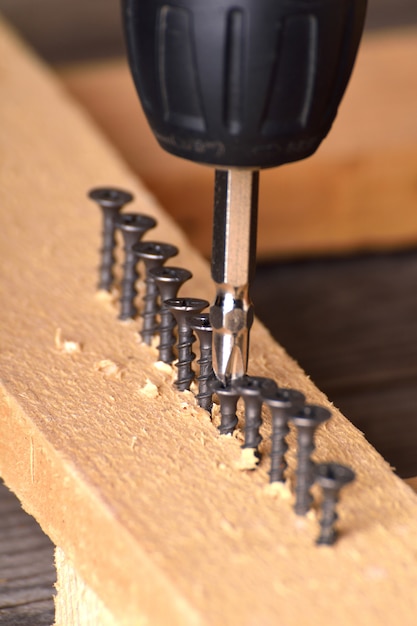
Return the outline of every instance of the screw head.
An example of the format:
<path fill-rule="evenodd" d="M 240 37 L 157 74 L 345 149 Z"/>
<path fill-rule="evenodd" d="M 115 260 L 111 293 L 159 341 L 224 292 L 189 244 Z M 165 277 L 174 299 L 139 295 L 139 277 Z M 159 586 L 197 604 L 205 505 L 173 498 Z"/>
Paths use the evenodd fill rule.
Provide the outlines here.
<path fill-rule="evenodd" d="M 194 331 L 206 334 L 212 334 L 213 330 L 210 322 L 209 313 L 202 313 L 193 316 L 190 321 L 190 326 Z"/>
<path fill-rule="evenodd" d="M 275 387 L 275 389 L 270 386 L 265 386 L 261 391 L 264 402 L 271 408 L 276 408 L 289 409 L 294 408 L 294 410 L 298 412 L 302 408 L 305 403 L 305 396 L 300 391 L 292 389 Z"/>
<path fill-rule="evenodd" d="M 139 242 L 134 245 L 132 249 L 135 254 L 141 259 L 146 260 L 164 261 L 177 255 L 179 251 L 177 247 L 171 244 L 153 241 L 146 241 L 144 242 Z"/>
<path fill-rule="evenodd" d="M 328 420 L 331 416 L 331 412 L 327 409 L 319 405 L 306 404 L 297 413 L 290 418 L 292 423 L 298 428 L 310 428 L 315 427 Z"/>
<path fill-rule="evenodd" d="M 198 312 L 210 305 L 209 302 L 203 299 L 195 298 L 172 298 L 165 301 L 165 304 L 171 309 L 175 311 L 187 313 L 194 312 Z"/>
<path fill-rule="evenodd" d="M 247 397 L 261 396 L 267 389 L 274 390 L 277 388 L 276 382 L 272 379 L 264 377 L 252 376 L 245 376 L 235 381 L 233 381 L 233 385 L 242 396 Z"/>
<path fill-rule="evenodd" d="M 168 266 L 157 268 L 150 270 L 151 275 L 160 283 L 182 283 L 192 278 L 192 273 L 188 270 L 183 268 Z"/>
<path fill-rule="evenodd" d="M 315 469 L 316 481 L 324 490 L 338 490 L 355 479 L 355 473 L 351 468 L 334 462 L 324 463 L 317 465 Z"/>
<path fill-rule="evenodd" d="M 156 220 L 149 216 L 142 214 L 128 213 L 123 214 L 119 214 L 116 218 L 115 222 L 115 226 L 124 232 L 129 233 L 143 233 L 155 227 L 156 225 Z"/>
<path fill-rule="evenodd" d="M 235 385 L 231 385 L 230 383 L 225 386 L 219 379 L 213 378 L 210 384 L 211 390 L 215 393 L 220 397 L 238 397 L 240 394 L 238 390 L 236 389 Z"/>
<path fill-rule="evenodd" d="M 106 208 L 118 210 L 127 203 L 131 202 L 134 198 L 132 194 L 126 191 L 117 188 L 109 187 L 98 187 L 90 190 L 88 194 L 89 198 L 98 203 L 102 208 Z"/>

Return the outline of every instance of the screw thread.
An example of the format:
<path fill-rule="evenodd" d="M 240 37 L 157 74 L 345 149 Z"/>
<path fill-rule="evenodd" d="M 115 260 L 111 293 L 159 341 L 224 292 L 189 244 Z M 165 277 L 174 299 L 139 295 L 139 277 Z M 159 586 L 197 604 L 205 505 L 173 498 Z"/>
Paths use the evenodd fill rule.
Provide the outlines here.
<path fill-rule="evenodd" d="M 114 214 L 103 210 L 102 246 L 100 250 L 100 257 L 101 261 L 99 267 L 99 276 L 98 289 L 102 289 L 110 291 L 114 278 L 113 270 L 115 262 L 115 247 L 116 243 L 115 238 Z"/>
<path fill-rule="evenodd" d="M 288 445 L 286 439 L 289 430 L 287 417 L 283 415 L 281 416 L 274 416 L 273 421 L 273 429 L 271 455 L 270 482 L 284 482 L 285 478 L 285 472 L 287 468 L 287 464 L 285 456 L 288 449 Z"/>
<path fill-rule="evenodd" d="M 142 340 L 148 345 L 150 345 L 152 340 L 153 335 L 157 332 L 158 326 L 157 319 L 157 315 L 159 311 L 159 308 L 157 303 L 158 291 L 155 281 L 152 277 L 148 276 L 145 281 L 146 287 L 146 292 L 143 298 L 144 306 L 142 314 L 142 328 L 141 332 Z"/>
<path fill-rule="evenodd" d="M 120 311 L 119 318 L 123 320 L 136 317 L 137 309 L 134 302 L 137 295 L 136 282 L 139 278 L 139 274 L 136 268 L 136 264 L 137 260 L 135 254 L 132 252 L 131 247 L 125 247 L 125 262 L 123 268 L 123 279 L 121 284 Z"/>
<path fill-rule="evenodd" d="M 218 428 L 221 435 L 232 435 L 238 423 L 238 419 L 236 413 L 236 409 L 239 396 L 237 395 L 233 397 L 225 397 L 220 396 L 221 422 Z"/>
<path fill-rule="evenodd" d="M 322 505 L 322 515 L 320 521 L 320 534 L 317 540 L 317 543 L 323 545 L 331 545 L 336 541 L 337 533 L 334 526 L 339 517 L 336 511 L 336 505 L 338 501 L 337 495 L 333 494 L 332 496 L 328 495 L 324 498 Z"/>
<path fill-rule="evenodd" d="M 202 347 L 200 353 L 200 358 L 197 362 L 200 368 L 200 372 L 197 378 L 199 389 L 197 396 L 196 395 L 199 406 L 211 413 L 213 405 L 211 388 L 210 384 L 214 376 L 212 364 L 212 355 L 211 348 L 207 347 Z"/>
<path fill-rule="evenodd" d="M 176 366 L 178 370 L 177 380 L 175 381 L 175 385 L 180 391 L 189 390 L 191 383 L 195 378 L 195 374 L 192 369 L 191 365 L 195 358 L 195 355 L 192 350 L 192 344 L 195 340 L 191 329 L 184 327 L 179 329 L 178 346 L 177 344 L 178 353 L 178 361 Z"/>
<path fill-rule="evenodd" d="M 262 402 L 257 398 L 244 398 L 245 406 L 245 440 L 242 448 L 250 448 L 257 449 L 263 439 L 259 432 L 262 424 L 261 413 Z"/>
<path fill-rule="evenodd" d="M 315 448 L 313 439 L 315 430 L 311 428 L 301 433 L 299 431 L 297 465 L 296 478 L 296 497 L 295 512 L 299 515 L 305 515 L 311 507 L 313 500 L 310 489 L 314 482 L 315 476 L 314 469 L 315 465 L 311 458 Z"/>
<path fill-rule="evenodd" d="M 160 312 L 160 323 L 159 330 L 160 342 L 158 347 L 159 359 L 160 360 L 166 363 L 172 363 L 175 357 L 173 350 L 173 347 L 175 343 L 175 339 L 173 331 L 176 326 L 176 322 L 168 307 L 162 304 Z"/>

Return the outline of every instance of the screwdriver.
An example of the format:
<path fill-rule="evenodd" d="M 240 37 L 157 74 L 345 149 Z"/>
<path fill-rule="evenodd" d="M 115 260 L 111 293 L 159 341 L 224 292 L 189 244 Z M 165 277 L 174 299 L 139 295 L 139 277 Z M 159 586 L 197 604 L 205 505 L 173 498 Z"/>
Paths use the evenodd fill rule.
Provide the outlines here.
<path fill-rule="evenodd" d="M 130 68 L 147 119 L 159 144 L 170 153 L 215 168 L 213 236 L 211 271 L 216 287 L 216 298 L 210 310 L 210 321 L 213 328 L 213 369 L 223 385 L 242 377 L 247 371 L 249 348 L 249 332 L 254 317 L 249 291 L 255 268 L 259 170 L 303 159 L 313 154 L 330 130 L 352 71 L 363 29 L 368 0 L 122 0 L 123 25 Z"/>

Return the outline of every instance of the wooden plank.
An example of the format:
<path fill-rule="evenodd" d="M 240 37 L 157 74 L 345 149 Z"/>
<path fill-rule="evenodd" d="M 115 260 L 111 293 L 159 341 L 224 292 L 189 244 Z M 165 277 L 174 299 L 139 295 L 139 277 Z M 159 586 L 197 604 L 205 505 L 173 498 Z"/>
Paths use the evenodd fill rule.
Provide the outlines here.
<path fill-rule="evenodd" d="M 319 433 L 316 458 L 337 460 L 353 466 L 359 479 L 347 492 L 340 509 L 343 538 L 334 549 L 317 549 L 313 542 L 318 530 L 315 515 L 300 520 L 293 513 L 290 493 L 273 493 L 267 488 L 269 420 L 265 414 L 263 461 L 256 472 L 239 472 L 240 437 L 221 438 L 205 412 L 198 408 L 192 395 L 174 390 L 171 373 L 155 367 L 155 350 L 137 343 L 137 323 L 118 323 L 114 304 L 94 296 L 100 225 L 98 212 L 85 197 L 85 190 L 96 184 L 111 182 L 136 192 L 135 209 L 155 215 L 160 221 L 154 236 L 180 245 L 179 263 L 191 268 L 196 276 L 183 293 L 212 298 L 207 266 L 164 214 L 42 66 L 29 58 L 2 26 L 0 56 L 13 60 L 3 67 L 0 102 L 4 163 L 0 176 L 2 227 L 0 235 L 2 250 L 0 356 L 1 385 L 0 420 L 0 473 L 63 553 L 82 580 L 96 594 L 119 626 L 147 623 L 160 626 L 263 624 L 314 625 L 374 625 L 399 621 L 404 625 L 414 625 L 417 603 L 414 591 L 417 581 L 415 560 L 417 499 L 359 433 L 335 408 L 333 420 Z M 258 322 L 254 325 L 250 372 L 274 377 L 281 385 L 300 387 L 311 401 L 332 405 Z M 105 358 L 121 365 L 122 377 L 111 378 L 98 365 Z M 54 341 L 58 327 L 63 338 L 78 342 L 81 350 L 70 354 Z M 291 433 L 290 476 L 294 477 L 295 433 Z"/>
<path fill-rule="evenodd" d="M 417 241 L 417 187 L 415 183 L 415 165 L 417 158 L 417 86 L 414 63 L 417 53 L 417 28 L 367 34 L 363 41 L 352 78 L 333 128 L 316 155 L 302 162 L 263 172 L 260 189 L 258 253 L 260 258 L 357 250 L 382 249 L 407 246 Z M 211 230 L 213 175 L 210 169 L 172 157 L 158 147 L 143 116 L 125 61 L 64 68 L 59 72 L 69 90 L 92 114 L 98 124 L 162 203 L 181 225 L 197 247 L 209 257 L 211 250 Z"/>

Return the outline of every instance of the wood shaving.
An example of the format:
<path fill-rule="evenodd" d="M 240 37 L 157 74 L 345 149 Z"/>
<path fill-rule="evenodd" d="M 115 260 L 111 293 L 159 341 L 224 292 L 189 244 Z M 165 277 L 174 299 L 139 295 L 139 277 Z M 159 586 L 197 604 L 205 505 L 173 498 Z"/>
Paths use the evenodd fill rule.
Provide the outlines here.
<path fill-rule="evenodd" d="M 153 399 L 157 398 L 159 395 L 159 390 L 157 386 L 153 382 L 148 379 L 147 378 L 144 386 L 139 388 L 139 392 L 142 394 L 146 395 L 148 398 Z"/>
<path fill-rule="evenodd" d="M 241 471 L 248 470 L 255 470 L 259 463 L 259 458 L 255 455 L 256 449 L 250 448 L 244 448 L 241 452 L 241 457 L 236 463 L 236 468 Z"/>
<path fill-rule="evenodd" d="M 110 359 L 104 359 L 99 361 L 94 364 L 94 369 L 99 372 L 103 374 L 107 378 L 112 378 L 117 380 L 121 380 L 123 376 L 124 371 L 124 367 Z"/>
<path fill-rule="evenodd" d="M 157 361 L 153 364 L 156 369 L 157 369 L 162 372 L 169 375 L 171 377 L 173 373 L 173 369 L 170 364 L 168 364 L 162 361 Z"/>
<path fill-rule="evenodd" d="M 82 352 L 82 345 L 79 341 L 63 339 L 62 334 L 62 328 L 57 328 L 54 339 L 55 348 L 60 351 L 69 354 L 74 354 Z"/>

